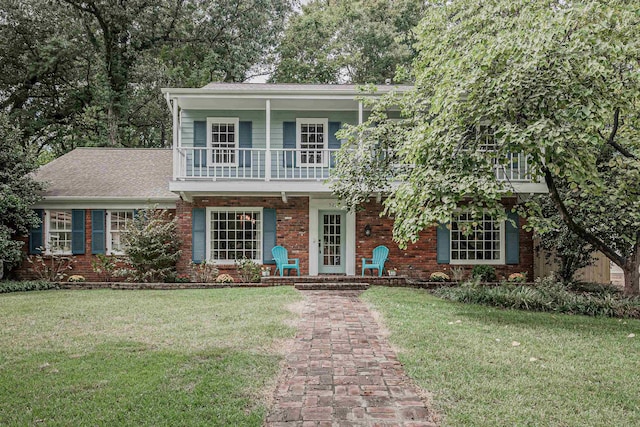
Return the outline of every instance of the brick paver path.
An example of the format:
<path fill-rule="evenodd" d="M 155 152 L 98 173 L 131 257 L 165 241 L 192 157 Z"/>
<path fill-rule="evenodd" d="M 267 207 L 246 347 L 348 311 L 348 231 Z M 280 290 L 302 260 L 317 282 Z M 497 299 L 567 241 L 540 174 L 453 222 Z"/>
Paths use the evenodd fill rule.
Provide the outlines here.
<path fill-rule="evenodd" d="M 266 426 L 435 426 L 425 405 L 414 386 L 409 381 L 388 342 L 381 335 L 378 325 L 364 303 L 358 297 L 359 291 L 305 291 L 305 307 L 294 347 L 286 358 L 286 371 L 276 391 L 274 405 L 267 419 Z"/>

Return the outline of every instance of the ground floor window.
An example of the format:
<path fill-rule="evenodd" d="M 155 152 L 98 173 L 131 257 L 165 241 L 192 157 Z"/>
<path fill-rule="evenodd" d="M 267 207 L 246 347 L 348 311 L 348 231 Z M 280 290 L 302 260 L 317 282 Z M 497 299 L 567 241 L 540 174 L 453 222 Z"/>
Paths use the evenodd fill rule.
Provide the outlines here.
<path fill-rule="evenodd" d="M 231 263 L 239 259 L 246 258 L 261 262 L 262 258 L 262 208 L 209 208 L 208 216 L 209 254 L 209 259 L 214 261 Z"/>
<path fill-rule="evenodd" d="M 107 212 L 107 225 L 108 245 L 107 249 L 109 254 L 124 254 L 125 246 L 123 237 L 126 232 L 126 228 L 129 223 L 133 221 L 134 214 L 134 210 L 111 210 Z"/>
<path fill-rule="evenodd" d="M 504 262 L 504 222 L 495 220 L 489 215 L 485 214 L 480 220 L 472 218 L 470 214 L 466 213 L 460 213 L 453 216 L 451 226 L 451 264 L 499 264 Z"/>
<path fill-rule="evenodd" d="M 46 243 L 48 252 L 59 254 L 71 254 L 72 252 L 71 242 L 72 238 L 72 210 L 49 210 L 47 213 L 47 238 Z"/>

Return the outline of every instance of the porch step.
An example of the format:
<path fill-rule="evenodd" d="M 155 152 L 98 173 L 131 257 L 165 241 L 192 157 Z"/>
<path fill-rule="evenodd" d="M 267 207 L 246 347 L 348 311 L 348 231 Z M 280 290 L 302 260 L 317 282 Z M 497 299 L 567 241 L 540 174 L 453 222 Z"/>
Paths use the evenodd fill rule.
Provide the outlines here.
<path fill-rule="evenodd" d="M 295 283 L 294 287 L 299 290 L 347 290 L 351 291 L 356 290 L 364 290 L 368 289 L 370 285 L 367 283 L 341 282 L 333 283 L 329 282 L 325 282 L 307 283 L 302 282 L 300 283 Z"/>
<path fill-rule="evenodd" d="M 261 278 L 261 283 L 273 285 L 294 285 L 298 283 L 347 283 L 351 284 L 356 283 L 365 283 L 371 285 L 396 286 L 402 286 L 407 284 L 407 278 L 403 276 L 384 276 L 380 277 L 376 276 L 363 276 L 365 277 L 354 276 L 322 275 L 324 276 L 270 276 Z"/>

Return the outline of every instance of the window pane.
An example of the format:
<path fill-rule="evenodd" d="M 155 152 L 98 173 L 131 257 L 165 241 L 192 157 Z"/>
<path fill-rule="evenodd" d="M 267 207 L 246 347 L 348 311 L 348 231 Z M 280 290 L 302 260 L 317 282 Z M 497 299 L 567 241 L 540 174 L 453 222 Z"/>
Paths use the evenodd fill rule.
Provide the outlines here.
<path fill-rule="evenodd" d="M 210 238 L 212 251 L 211 249 L 210 258 L 217 261 L 232 262 L 238 259 L 245 257 L 258 261 L 262 259 L 261 215 L 259 210 L 247 209 L 242 210 L 220 211 L 212 211 L 210 217 L 210 223 L 211 233 Z M 228 249 L 225 251 L 221 251 L 217 249 Z"/>
<path fill-rule="evenodd" d="M 451 228 L 451 259 L 458 260 L 484 260 L 488 261 L 499 260 L 501 256 L 500 239 L 500 224 L 489 216 L 484 215 L 474 228 L 473 219 L 468 213 L 461 213 L 454 216 Z"/>

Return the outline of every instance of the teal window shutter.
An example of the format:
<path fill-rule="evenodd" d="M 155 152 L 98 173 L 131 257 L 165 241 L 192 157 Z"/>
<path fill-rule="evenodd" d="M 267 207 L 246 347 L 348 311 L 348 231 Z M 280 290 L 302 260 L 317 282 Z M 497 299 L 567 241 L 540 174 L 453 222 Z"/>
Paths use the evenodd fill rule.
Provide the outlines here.
<path fill-rule="evenodd" d="M 239 148 L 249 149 L 252 148 L 252 121 L 239 121 Z M 250 150 L 246 151 L 240 151 L 239 162 L 239 167 L 251 167 L 251 151 Z"/>
<path fill-rule="evenodd" d="M 41 248 L 45 247 L 44 246 L 43 241 L 43 232 L 44 210 L 42 209 L 35 209 L 34 211 L 36 215 L 40 220 L 40 224 L 36 227 L 31 228 L 29 232 L 29 254 L 42 254 Z"/>
<path fill-rule="evenodd" d="M 105 227 L 106 223 L 105 218 L 105 210 L 91 210 L 91 254 L 104 254 L 106 250 L 106 232 Z"/>
<path fill-rule="evenodd" d="M 194 129 L 194 141 L 193 146 L 196 148 L 206 148 L 207 144 L 207 125 L 206 121 L 194 121 L 193 125 Z M 194 167 L 207 167 L 207 157 L 206 150 L 194 150 Z"/>
<path fill-rule="evenodd" d="M 78 209 L 72 209 L 72 219 L 71 223 L 72 233 L 71 240 L 72 254 L 85 254 L 85 211 Z"/>
<path fill-rule="evenodd" d="M 194 208 L 192 211 L 192 261 L 195 263 L 200 263 L 206 259 L 206 208 Z"/>
<path fill-rule="evenodd" d="M 519 253 L 519 228 L 520 228 L 518 215 L 514 212 L 508 212 L 507 215 L 508 219 L 505 223 L 505 242 L 506 260 L 506 264 L 511 265 L 520 264 Z M 515 226 L 509 221 L 510 220 L 514 221 Z"/>
<path fill-rule="evenodd" d="M 328 122 L 328 132 L 329 136 L 328 143 L 328 148 L 331 150 L 339 149 L 341 146 L 341 140 L 338 139 L 335 134 L 340 130 L 341 126 L 341 122 Z M 330 165 L 331 167 L 335 166 L 335 157 L 332 153 L 330 160 Z"/>
<path fill-rule="evenodd" d="M 265 208 L 263 211 L 263 264 L 275 264 L 272 254 L 272 248 L 276 246 L 276 234 L 277 224 L 276 209 L 269 209 Z"/>
<path fill-rule="evenodd" d="M 283 122 L 283 148 L 287 150 L 295 149 L 297 148 L 296 137 L 297 132 L 296 129 L 296 122 Z M 283 167 L 295 167 L 295 152 L 289 151 L 285 151 L 283 159 Z"/>
<path fill-rule="evenodd" d="M 450 231 L 446 224 L 439 224 L 437 227 L 437 264 L 446 264 L 450 263 Z"/>

